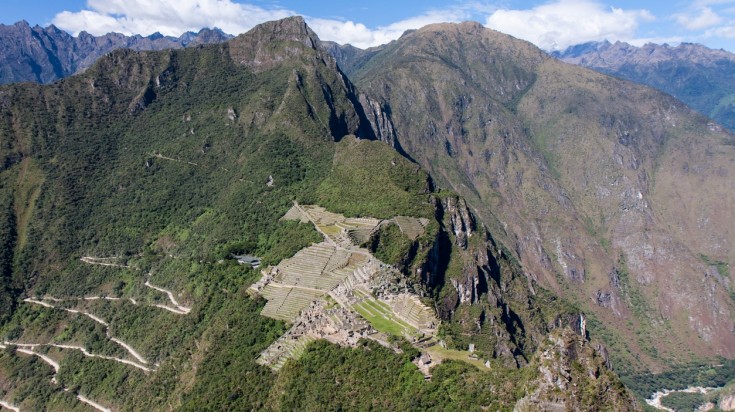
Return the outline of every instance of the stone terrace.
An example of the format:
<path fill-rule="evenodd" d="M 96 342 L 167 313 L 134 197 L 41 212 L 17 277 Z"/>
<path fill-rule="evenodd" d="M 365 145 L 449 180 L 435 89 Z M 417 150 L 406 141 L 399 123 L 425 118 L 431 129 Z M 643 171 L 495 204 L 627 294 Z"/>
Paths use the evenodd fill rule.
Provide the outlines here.
<path fill-rule="evenodd" d="M 420 301 L 416 296 L 405 294 L 400 294 L 390 302 L 393 310 L 400 318 L 423 332 L 433 331 L 436 327 L 438 322 L 432 310 Z"/>
<path fill-rule="evenodd" d="M 425 227 L 428 223 L 428 219 L 420 219 L 411 217 L 401 216 L 396 216 L 393 220 L 399 227 L 402 233 L 412 240 L 416 239 L 425 233 Z"/>
<path fill-rule="evenodd" d="M 250 292 L 259 294 L 268 300 L 261 315 L 294 323 L 291 329 L 261 354 L 257 361 L 278 371 L 288 358 L 298 357 L 309 342 L 321 338 L 343 345 L 355 345 L 360 338 L 368 337 L 379 340 L 375 331 L 408 337 L 416 342 L 434 336 L 438 322 L 432 310 L 411 294 L 398 292 L 384 283 L 396 277 L 396 269 L 378 260 L 367 250 L 355 245 L 369 239 L 372 233 L 385 221 L 369 218 L 348 218 L 316 206 L 301 206 L 296 203 L 282 219 L 310 222 L 325 236 L 324 241 L 302 249 L 292 257 L 262 271 L 262 277 L 249 288 Z M 415 239 L 424 233 L 427 221 L 408 217 L 396 217 L 394 221 L 408 237 Z"/>

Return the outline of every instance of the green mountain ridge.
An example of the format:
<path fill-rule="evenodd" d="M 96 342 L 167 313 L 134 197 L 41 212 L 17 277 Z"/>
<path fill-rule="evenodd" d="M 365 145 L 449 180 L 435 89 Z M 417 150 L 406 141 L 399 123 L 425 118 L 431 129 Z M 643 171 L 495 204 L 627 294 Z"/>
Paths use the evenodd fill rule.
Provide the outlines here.
<path fill-rule="evenodd" d="M 439 186 L 450 188 L 466 198 L 471 209 L 518 258 L 524 271 L 543 285 L 578 305 L 591 317 L 590 330 L 605 338 L 616 367 L 626 373 L 720 355 L 730 358 L 734 347 L 732 286 L 733 249 L 732 180 L 733 136 L 675 99 L 647 88 L 557 61 L 529 43 L 489 30 L 477 23 L 430 25 L 407 34 L 373 54 L 359 55 L 360 64 L 349 73 L 363 94 L 390 113 L 396 144 L 430 173 Z"/>
<path fill-rule="evenodd" d="M 435 190 L 430 175 L 385 143 L 372 140 L 387 135 L 387 115 L 354 88 L 300 17 L 263 24 L 224 44 L 155 52 L 114 51 L 83 73 L 46 86 L 28 84 L 0 86 L 0 175 L 2 246 L 0 304 L 0 400 L 23 410 L 81 410 L 94 403 L 113 410 L 278 410 L 371 409 L 512 410 L 514 406 L 606 410 L 636 409 L 637 403 L 608 368 L 599 343 L 587 339 L 579 311 L 538 284 L 455 193 Z M 232 254 L 257 255 L 264 266 L 276 265 L 322 237 L 313 226 L 280 219 L 294 204 L 317 204 L 344 216 L 389 219 L 399 215 L 427 219 L 426 232 L 413 239 L 388 226 L 370 236 L 371 251 L 397 268 L 400 283 L 414 291 L 443 321 L 438 335 L 450 349 L 465 350 L 473 343 L 477 356 L 489 361 L 485 371 L 455 359 L 434 367 L 429 382 L 414 364 L 421 351 L 397 335 L 385 346 L 368 339 L 346 348 L 318 340 L 304 347 L 301 359 L 287 361 L 277 374 L 255 360 L 289 328 L 289 324 L 259 315 L 266 304 L 246 291 L 261 275 L 249 265 L 237 264 Z"/>

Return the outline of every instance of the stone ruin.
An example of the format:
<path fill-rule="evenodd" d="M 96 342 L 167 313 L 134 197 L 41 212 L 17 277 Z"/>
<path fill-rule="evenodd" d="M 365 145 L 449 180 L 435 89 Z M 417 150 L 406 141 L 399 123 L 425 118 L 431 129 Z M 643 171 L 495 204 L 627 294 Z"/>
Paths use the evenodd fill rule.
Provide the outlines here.
<path fill-rule="evenodd" d="M 268 300 L 261 314 L 272 318 L 294 323 L 290 329 L 259 356 L 258 362 L 279 371 L 287 359 L 300 356 L 307 344 L 316 339 L 325 339 L 338 345 L 355 346 L 360 339 L 371 338 L 387 346 L 385 334 L 377 332 L 355 309 L 355 305 L 370 304 L 377 315 L 405 328 L 404 335 L 414 342 L 432 340 L 439 323 L 432 309 L 424 304 L 404 286 L 395 281 L 401 277 L 397 269 L 380 261 L 367 250 L 355 244 L 361 239 L 368 239 L 385 221 L 369 218 L 348 218 L 316 206 L 302 206 L 295 202 L 293 207 L 281 219 L 297 220 L 303 223 L 311 222 L 324 236 L 324 241 L 305 248 L 276 266 L 263 269 L 261 278 L 249 288 L 249 293 L 261 295 Z M 414 236 L 419 237 L 428 221 L 401 216 L 395 220 Z"/>

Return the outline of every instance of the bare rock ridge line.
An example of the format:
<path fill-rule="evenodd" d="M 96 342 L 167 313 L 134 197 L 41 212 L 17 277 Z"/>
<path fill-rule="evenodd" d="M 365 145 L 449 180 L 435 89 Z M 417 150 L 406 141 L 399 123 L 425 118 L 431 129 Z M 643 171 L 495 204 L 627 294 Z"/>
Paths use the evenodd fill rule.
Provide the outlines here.
<path fill-rule="evenodd" d="M 9 25 L 0 25 L 0 37 L 4 45 L 14 45 L 14 47 L 4 47 L 0 57 L 0 65 L 9 69 L 0 74 L 0 84 L 30 81 L 40 83 L 50 83 L 80 72 L 89 67 L 100 57 L 118 49 L 151 50 L 177 49 L 208 44 L 221 43 L 233 37 L 218 29 L 204 28 L 197 33 L 187 32 L 178 37 L 157 35 L 145 36 L 135 35 L 129 36 L 119 33 L 108 33 L 98 37 L 84 32 L 75 37 L 52 25 L 47 27 L 31 26 L 24 21 Z"/>
<path fill-rule="evenodd" d="M 402 148 L 435 179 L 437 187 L 448 188 L 464 198 L 480 220 L 540 285 L 564 298 L 580 302 L 580 310 L 593 315 L 625 340 L 606 342 L 620 362 L 654 370 L 690 357 L 735 356 L 733 287 L 727 279 L 735 266 L 733 234 L 735 226 L 733 176 L 735 172 L 733 136 L 670 96 L 633 83 L 560 62 L 530 44 L 485 28 L 462 24 L 431 25 L 402 36 L 384 53 L 376 53 L 354 73 L 355 86 L 387 105 Z M 634 303 L 631 293 L 644 298 Z M 650 323 L 650 316 L 665 321 Z M 641 341 L 626 338 L 640 335 Z"/>
<path fill-rule="evenodd" d="M 128 344 L 123 341 L 112 336 L 109 323 L 98 317 L 90 313 L 73 309 L 63 308 L 54 306 L 41 301 L 28 298 L 24 299 L 24 301 L 29 303 L 38 304 L 48 308 L 60 309 L 70 313 L 79 314 L 86 316 L 105 327 L 107 337 L 113 342 L 124 348 L 126 351 L 140 362 L 144 364 L 148 364 L 147 360 Z"/>

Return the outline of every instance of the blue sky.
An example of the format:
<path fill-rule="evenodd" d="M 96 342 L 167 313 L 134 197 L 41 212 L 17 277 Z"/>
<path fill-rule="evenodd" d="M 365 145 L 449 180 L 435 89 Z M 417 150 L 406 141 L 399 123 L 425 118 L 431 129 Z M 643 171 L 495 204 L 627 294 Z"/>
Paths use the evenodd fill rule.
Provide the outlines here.
<path fill-rule="evenodd" d="M 493 1 L 471 0 L 428 0 L 417 2 L 374 0 L 366 2 L 324 0 L 319 2 L 250 0 L 3 0 L 0 6 L 0 23 L 9 24 L 22 19 L 44 26 L 52 23 L 74 35 L 83 30 L 98 35 L 112 31 L 146 35 L 157 31 L 169 35 L 179 35 L 184 31 L 216 26 L 232 34 L 238 34 L 261 22 L 296 14 L 304 15 L 310 25 L 322 39 L 354 44 L 359 47 L 367 47 L 385 43 L 398 37 L 403 31 L 434 22 L 476 20 L 491 28 L 528 40 L 546 50 L 561 49 L 571 45 L 594 40 L 624 41 L 639 45 L 649 42 L 676 44 L 683 41 L 701 43 L 711 47 L 735 51 L 735 0 L 610 1 L 606 0 L 499 0 Z"/>

